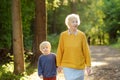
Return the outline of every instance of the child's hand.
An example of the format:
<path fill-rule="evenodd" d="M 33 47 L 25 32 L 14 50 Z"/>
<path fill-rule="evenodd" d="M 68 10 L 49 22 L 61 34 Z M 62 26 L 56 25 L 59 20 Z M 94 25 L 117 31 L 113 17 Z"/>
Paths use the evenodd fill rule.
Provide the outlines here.
<path fill-rule="evenodd" d="M 90 75 L 91 73 L 91 67 L 87 67 L 86 70 L 87 74 Z"/>
<path fill-rule="evenodd" d="M 62 67 L 60 65 L 57 69 L 58 72 L 60 73 L 62 71 Z"/>
<path fill-rule="evenodd" d="M 43 76 L 42 75 L 39 76 L 42 80 Z"/>

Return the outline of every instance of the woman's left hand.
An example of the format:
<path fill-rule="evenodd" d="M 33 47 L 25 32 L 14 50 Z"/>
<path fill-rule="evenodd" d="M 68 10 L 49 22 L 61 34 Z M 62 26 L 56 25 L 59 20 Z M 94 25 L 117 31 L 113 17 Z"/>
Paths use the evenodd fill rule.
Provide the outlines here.
<path fill-rule="evenodd" d="M 88 75 L 92 74 L 91 73 L 91 67 L 87 67 L 86 70 Z"/>

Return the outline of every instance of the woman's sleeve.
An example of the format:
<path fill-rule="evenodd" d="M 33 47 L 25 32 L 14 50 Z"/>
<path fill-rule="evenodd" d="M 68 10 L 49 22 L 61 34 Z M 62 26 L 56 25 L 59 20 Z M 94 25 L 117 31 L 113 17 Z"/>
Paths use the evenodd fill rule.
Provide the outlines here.
<path fill-rule="evenodd" d="M 85 63 L 87 67 L 91 66 L 91 58 L 89 46 L 87 40 L 87 39 L 85 35 L 84 33 L 83 38 L 83 52 L 85 59 Z"/>
<path fill-rule="evenodd" d="M 63 41 L 63 35 L 61 33 L 58 46 L 57 51 L 56 60 L 57 58 L 57 66 L 61 66 L 61 64 L 63 53 L 64 49 L 62 48 L 64 48 Z"/>

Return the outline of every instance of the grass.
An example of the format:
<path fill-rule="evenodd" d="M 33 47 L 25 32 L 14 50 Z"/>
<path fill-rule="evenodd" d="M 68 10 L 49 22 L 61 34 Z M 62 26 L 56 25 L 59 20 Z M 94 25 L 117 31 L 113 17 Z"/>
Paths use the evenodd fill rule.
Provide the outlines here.
<path fill-rule="evenodd" d="M 119 40 L 115 43 L 110 45 L 111 47 L 115 48 L 120 49 L 120 38 L 117 39 Z"/>

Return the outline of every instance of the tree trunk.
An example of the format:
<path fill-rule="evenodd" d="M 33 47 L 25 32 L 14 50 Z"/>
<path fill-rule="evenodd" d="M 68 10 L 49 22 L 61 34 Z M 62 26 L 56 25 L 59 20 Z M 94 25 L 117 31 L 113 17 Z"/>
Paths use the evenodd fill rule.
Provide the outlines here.
<path fill-rule="evenodd" d="M 35 20 L 34 33 L 33 48 L 33 53 L 32 62 L 31 62 L 34 67 L 36 67 L 37 66 L 38 58 L 41 54 L 41 53 L 39 49 L 39 45 L 42 41 L 46 40 L 47 31 L 46 24 L 46 8 L 45 1 L 47 0 L 35 0 L 36 9 L 35 10 Z"/>
<path fill-rule="evenodd" d="M 112 44 L 116 42 L 117 42 L 117 33 L 116 32 L 118 31 L 112 30 L 114 31 L 110 31 L 109 34 L 109 43 Z"/>
<path fill-rule="evenodd" d="M 78 12 L 77 11 L 77 4 L 78 0 L 71 0 L 70 4 L 71 8 L 71 12 L 74 13 Z"/>
<path fill-rule="evenodd" d="M 12 0 L 12 18 L 13 32 L 13 47 L 14 61 L 14 73 L 17 74 L 22 74 L 20 73 L 24 72 L 24 59 L 23 52 L 24 54 L 23 49 L 24 51 L 23 45 L 23 41 L 22 26 L 21 11 L 20 0 Z"/>

